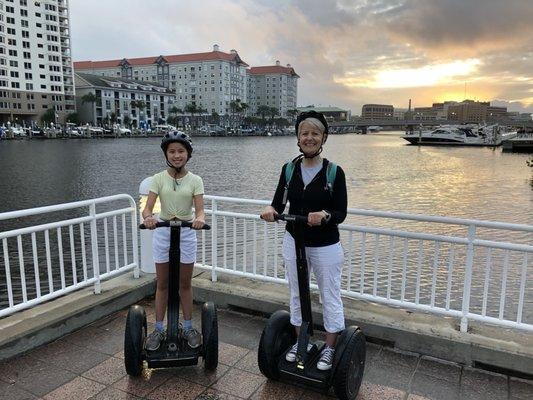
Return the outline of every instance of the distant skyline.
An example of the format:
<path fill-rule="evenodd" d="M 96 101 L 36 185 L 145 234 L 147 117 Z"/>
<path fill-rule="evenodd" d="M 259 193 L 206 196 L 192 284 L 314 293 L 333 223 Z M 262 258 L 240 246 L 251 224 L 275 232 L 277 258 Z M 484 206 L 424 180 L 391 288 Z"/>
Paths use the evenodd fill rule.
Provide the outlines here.
<path fill-rule="evenodd" d="M 450 100 L 460 101 L 467 98 L 509 107 L 510 111 L 533 112 L 533 0 L 362 0 L 358 1 L 340 0 L 198 0 L 194 2 L 170 0 L 151 2 L 136 0 L 89 1 L 71 0 L 70 5 L 73 60 L 78 61 L 139 57 L 211 51 L 213 44 L 218 44 L 223 51 L 237 50 L 242 59 L 251 65 L 291 64 L 299 75 L 298 105 L 335 106 L 351 109 L 353 114 L 359 114 L 364 103 L 391 104 L 398 108 L 407 108 L 410 97 L 414 107 Z"/>

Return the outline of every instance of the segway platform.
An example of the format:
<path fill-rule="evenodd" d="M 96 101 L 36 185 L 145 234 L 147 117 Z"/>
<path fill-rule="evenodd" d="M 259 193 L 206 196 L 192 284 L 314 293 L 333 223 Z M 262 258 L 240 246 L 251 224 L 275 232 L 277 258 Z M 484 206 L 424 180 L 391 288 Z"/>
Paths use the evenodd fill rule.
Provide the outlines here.
<path fill-rule="evenodd" d="M 168 350 L 168 343 L 165 341 L 161 342 L 159 349 L 154 351 L 146 351 L 145 359 L 149 368 L 166 368 L 182 366 L 189 366 L 198 364 L 200 350 L 201 348 L 194 349 L 189 347 L 187 343 L 183 340 L 179 341 L 177 352 Z"/>
<path fill-rule="evenodd" d="M 299 368 L 296 362 L 287 362 L 285 356 L 290 351 L 290 347 L 279 359 L 278 366 L 281 380 L 308 388 L 311 387 L 320 391 L 327 391 L 329 388 L 329 381 L 331 374 L 331 370 L 322 371 L 317 368 L 317 364 L 319 360 L 321 352 L 325 344 L 325 343 L 319 341 L 314 343 L 312 348 L 307 352 L 308 356 L 303 369 Z"/>

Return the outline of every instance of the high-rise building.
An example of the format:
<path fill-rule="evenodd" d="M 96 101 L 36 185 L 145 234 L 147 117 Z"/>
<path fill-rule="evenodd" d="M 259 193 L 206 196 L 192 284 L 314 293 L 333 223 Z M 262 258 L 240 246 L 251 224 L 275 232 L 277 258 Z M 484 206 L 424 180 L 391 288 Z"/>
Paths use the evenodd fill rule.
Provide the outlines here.
<path fill-rule="evenodd" d="M 139 58 L 134 58 L 99 61 L 81 61 L 73 63 L 77 73 L 93 74 L 102 76 L 119 77 L 144 82 L 156 83 L 172 90 L 176 95 L 176 107 L 184 111 L 189 103 L 205 110 L 209 114 L 216 112 L 220 115 L 231 114 L 230 104 L 232 100 L 247 101 L 246 88 L 246 69 L 248 65 L 241 59 L 236 51 L 232 50 L 228 53 L 220 51 L 218 45 L 214 45 L 211 52 Z"/>
<path fill-rule="evenodd" d="M 0 0 L 0 123 L 10 122 L 20 124 L 38 120 L 48 110 L 53 109 L 55 122 L 64 122 L 66 115 L 75 111 L 74 84 L 71 54 L 69 9 L 68 0 L 50 0 L 42 1 L 20 0 Z"/>
<path fill-rule="evenodd" d="M 267 106 L 277 109 L 281 117 L 288 117 L 287 111 L 296 109 L 297 105 L 297 81 L 299 77 L 289 63 L 287 66 L 282 66 L 278 60 L 274 66 L 260 66 L 250 68 L 248 76 L 248 103 L 250 107 L 251 114 L 256 114 L 260 106 Z"/>

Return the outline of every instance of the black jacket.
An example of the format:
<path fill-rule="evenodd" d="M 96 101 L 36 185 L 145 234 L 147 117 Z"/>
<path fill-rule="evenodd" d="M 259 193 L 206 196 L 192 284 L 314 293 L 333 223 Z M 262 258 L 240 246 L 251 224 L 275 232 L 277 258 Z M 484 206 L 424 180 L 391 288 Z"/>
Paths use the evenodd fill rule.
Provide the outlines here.
<path fill-rule="evenodd" d="M 305 245 L 309 247 L 319 247 L 334 244 L 339 241 L 339 231 L 337 225 L 343 222 L 347 213 L 347 194 L 344 170 L 338 165 L 332 193 L 327 189 L 327 180 L 326 173 L 328 160 L 324 158 L 322 168 L 304 190 L 300 165 L 302 160 L 298 160 L 288 187 L 289 214 L 306 215 L 311 212 L 326 210 L 331 214 L 331 218 L 327 224 L 313 227 L 305 226 Z M 283 200 L 285 181 L 285 164 L 282 169 L 278 185 L 271 205 L 280 215 L 284 210 Z M 294 231 L 293 223 L 288 222 L 287 231 L 292 235 Z"/>

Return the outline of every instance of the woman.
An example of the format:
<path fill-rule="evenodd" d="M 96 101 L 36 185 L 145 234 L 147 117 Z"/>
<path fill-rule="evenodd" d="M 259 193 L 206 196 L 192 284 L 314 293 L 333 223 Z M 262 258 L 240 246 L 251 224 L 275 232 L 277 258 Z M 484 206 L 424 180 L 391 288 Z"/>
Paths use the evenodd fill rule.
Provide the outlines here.
<path fill-rule="evenodd" d="M 324 326 L 326 330 L 326 345 L 317 364 L 318 369 L 327 370 L 331 369 L 338 334 L 345 328 L 344 321 L 343 306 L 340 293 L 341 274 L 344 258 L 343 250 L 339 238 L 338 224 L 344 221 L 347 211 L 347 196 L 345 178 L 342 168 L 337 166 L 333 182 L 328 181 L 329 161 L 320 156 L 328 135 L 328 125 L 323 115 L 314 111 L 299 114 L 295 125 L 299 149 L 302 154 L 290 163 L 283 166 L 272 204 L 264 209 L 260 217 L 267 221 L 274 221 L 276 215 L 284 211 L 287 199 L 290 203 L 289 214 L 307 215 L 308 223 L 304 233 L 304 240 L 308 265 L 315 275 L 323 302 Z M 290 303 L 291 323 L 295 328 L 298 335 L 302 323 L 296 265 L 296 254 L 293 236 L 294 225 L 289 222 L 283 239 L 283 255 L 290 287 Z M 298 343 L 297 342 L 286 355 L 287 362 L 295 362 Z M 286 169 L 295 166 L 291 178 L 287 179 Z"/>

